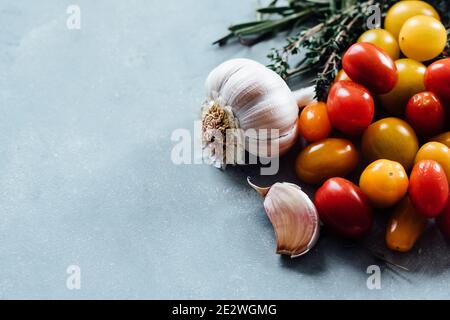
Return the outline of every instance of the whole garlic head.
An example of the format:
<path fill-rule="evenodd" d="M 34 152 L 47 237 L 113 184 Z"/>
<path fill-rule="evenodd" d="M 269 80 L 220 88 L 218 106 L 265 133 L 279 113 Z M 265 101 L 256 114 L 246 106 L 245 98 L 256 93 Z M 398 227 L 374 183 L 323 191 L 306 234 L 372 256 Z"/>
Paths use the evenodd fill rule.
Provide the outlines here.
<path fill-rule="evenodd" d="M 214 69 L 209 75 L 206 81 L 207 98 L 202 108 L 202 141 L 203 147 L 206 152 L 204 156 L 216 166 L 224 168 L 226 164 L 237 164 L 233 151 L 245 150 L 258 157 L 269 158 L 277 156 L 287 151 L 295 142 L 297 134 L 298 107 L 294 96 L 284 80 L 277 74 L 260 63 L 247 59 L 234 59 L 225 62 Z M 278 129 L 278 134 L 271 134 L 267 137 L 260 137 L 261 129 Z M 232 140 L 228 134 L 229 131 L 233 132 Z M 221 134 L 222 139 L 217 138 L 217 133 Z M 242 130 L 228 130 L 230 129 L 242 129 Z"/>

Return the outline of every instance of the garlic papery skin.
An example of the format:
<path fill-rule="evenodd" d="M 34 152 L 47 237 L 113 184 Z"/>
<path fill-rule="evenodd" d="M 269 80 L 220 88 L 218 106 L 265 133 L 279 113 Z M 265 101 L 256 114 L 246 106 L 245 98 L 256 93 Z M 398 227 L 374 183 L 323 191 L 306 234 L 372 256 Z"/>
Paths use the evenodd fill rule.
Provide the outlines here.
<path fill-rule="evenodd" d="M 221 64 L 210 72 L 205 84 L 207 97 L 202 109 L 202 142 L 205 158 L 217 166 L 223 168 L 228 164 L 237 164 L 236 158 L 231 156 L 227 149 L 236 150 L 244 150 L 258 157 L 267 158 L 276 157 L 286 152 L 295 143 L 297 136 L 298 107 L 294 95 L 281 77 L 273 71 L 258 62 L 247 59 L 232 59 Z M 310 89 L 299 94 L 304 100 L 312 98 Z M 269 136 L 264 136 L 260 133 L 269 130 Z M 234 132 L 229 136 L 229 132 Z"/>
<path fill-rule="evenodd" d="M 292 93 L 297 104 L 299 108 L 302 108 L 314 102 L 317 102 L 316 95 L 315 86 L 308 86 L 310 87 L 303 88 L 292 92 Z"/>
<path fill-rule="evenodd" d="M 273 226 L 275 233 L 277 246 L 276 253 L 287 255 L 293 258 L 298 257 L 308 252 L 317 242 L 320 232 L 320 222 L 317 210 L 313 203 L 300 187 L 294 184 L 288 183 L 276 183 L 269 188 L 261 188 L 254 185 L 248 180 L 249 184 L 264 197 L 264 208 Z"/>

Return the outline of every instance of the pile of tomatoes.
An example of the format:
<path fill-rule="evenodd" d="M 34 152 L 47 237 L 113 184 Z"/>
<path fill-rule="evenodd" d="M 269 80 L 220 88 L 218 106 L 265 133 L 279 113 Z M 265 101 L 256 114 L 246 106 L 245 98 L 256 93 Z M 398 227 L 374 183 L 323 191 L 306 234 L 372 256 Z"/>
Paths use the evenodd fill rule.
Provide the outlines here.
<path fill-rule="evenodd" d="M 303 182 L 320 186 L 315 195 L 314 202 L 324 225 L 337 234 L 349 238 L 361 238 L 372 229 L 374 208 L 394 209 L 386 230 L 386 243 L 389 248 L 403 252 L 411 250 L 430 220 L 434 220 L 444 235 L 450 238 L 450 201 L 449 194 L 450 172 L 450 134 L 447 114 L 450 118 L 450 58 L 438 59 L 447 45 L 447 32 L 434 8 L 424 1 L 400 1 L 390 8 L 385 19 L 384 29 L 367 30 L 346 52 L 342 58 L 342 69 L 338 74 L 329 92 L 327 102 L 318 102 L 307 106 L 302 110 L 299 120 L 299 132 L 310 144 L 300 152 L 296 162 L 296 173 Z M 361 164 L 365 167 L 359 178 L 359 186 L 343 178 L 357 169 Z M 355 145 L 361 146 L 359 152 Z M 383 118 L 380 114 L 389 115 Z"/>

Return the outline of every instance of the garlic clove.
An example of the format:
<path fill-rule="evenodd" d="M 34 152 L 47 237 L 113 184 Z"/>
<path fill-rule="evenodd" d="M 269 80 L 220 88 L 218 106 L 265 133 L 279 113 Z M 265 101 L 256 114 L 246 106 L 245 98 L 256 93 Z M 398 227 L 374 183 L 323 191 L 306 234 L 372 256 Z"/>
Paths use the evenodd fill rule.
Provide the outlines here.
<path fill-rule="evenodd" d="M 249 184 L 259 193 L 265 197 L 264 202 L 264 208 L 271 222 L 275 232 L 277 246 L 276 253 L 281 254 L 288 255 L 292 258 L 298 257 L 308 252 L 316 243 L 319 237 L 320 229 L 319 218 L 318 213 L 313 203 L 305 193 L 296 185 L 289 183 L 277 183 L 269 188 L 262 188 L 255 185 L 248 180 Z"/>

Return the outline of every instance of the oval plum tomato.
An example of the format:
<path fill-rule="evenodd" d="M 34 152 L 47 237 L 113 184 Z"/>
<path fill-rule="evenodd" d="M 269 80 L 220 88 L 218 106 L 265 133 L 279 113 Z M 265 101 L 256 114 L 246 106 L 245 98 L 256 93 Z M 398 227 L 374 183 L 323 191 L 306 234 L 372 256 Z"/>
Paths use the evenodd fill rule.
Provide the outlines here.
<path fill-rule="evenodd" d="M 363 172 L 360 178 L 359 185 L 361 189 L 368 197 L 373 205 L 380 208 L 385 208 L 395 205 L 405 195 L 408 189 L 408 177 L 402 165 L 397 162 L 384 159 L 380 159 L 370 164 Z"/>
<path fill-rule="evenodd" d="M 392 58 L 385 51 L 370 43 L 356 43 L 350 47 L 344 55 L 342 60 L 343 68 L 348 76 L 354 81 L 366 87 L 372 92 L 376 94 L 385 94 L 391 91 L 395 86 L 398 79 L 396 66 Z"/>
<path fill-rule="evenodd" d="M 354 183 L 342 178 L 330 178 L 316 191 L 314 203 L 318 211 L 320 219 L 332 231 L 337 234 L 347 238 L 358 238 L 368 233 L 372 227 L 373 219 L 373 212 L 367 197 Z"/>
<path fill-rule="evenodd" d="M 450 105 L 450 58 L 446 58 L 435 62 L 428 67 L 425 73 L 425 84 L 426 90 L 435 93 L 442 101 L 448 108 Z"/>
<path fill-rule="evenodd" d="M 429 137 L 442 131 L 445 124 L 445 116 L 446 116 L 444 107 L 438 97 L 433 92 L 423 92 L 413 96 L 408 103 L 406 109 L 406 120 L 413 128 L 418 135 Z"/>
<path fill-rule="evenodd" d="M 412 171 L 410 179 L 409 190 L 410 199 L 413 206 L 417 212 L 427 218 L 433 218 L 438 216 L 445 208 L 449 194 L 449 188 L 447 179 L 444 170 L 440 164 L 433 160 L 423 160 L 416 163 Z"/>
<path fill-rule="evenodd" d="M 301 181 L 312 184 L 320 184 L 332 177 L 342 177 L 353 171 L 357 166 L 359 162 L 359 155 L 354 145 L 350 141 L 343 139 L 329 138 L 311 144 L 301 151 L 296 160 L 295 166 L 297 175 Z"/>
<path fill-rule="evenodd" d="M 436 218 L 436 222 L 438 227 L 443 234 L 448 238 L 450 239 L 450 195 L 449 197 L 446 206 L 442 214 L 441 214 Z"/>
<path fill-rule="evenodd" d="M 329 93 L 327 103 L 329 119 L 333 127 L 346 134 L 351 135 L 357 135 L 362 133 L 371 123 L 374 116 L 374 101 L 370 93 L 367 89 L 360 85 L 351 81 L 339 81 L 332 86 Z"/>
<path fill-rule="evenodd" d="M 408 196 L 403 198 L 403 199 L 395 209 L 387 225 L 385 239 L 388 247 L 393 250 L 401 252 L 407 252 L 411 250 L 424 231 L 427 225 L 427 219 L 421 215 L 417 213 L 412 205 Z"/>
<path fill-rule="evenodd" d="M 316 102 L 306 106 L 302 111 L 298 121 L 299 129 L 300 134 L 309 142 L 315 142 L 327 138 L 331 130 L 331 125 L 328 116 L 327 107 L 325 103 L 321 102 Z"/>

